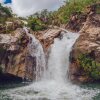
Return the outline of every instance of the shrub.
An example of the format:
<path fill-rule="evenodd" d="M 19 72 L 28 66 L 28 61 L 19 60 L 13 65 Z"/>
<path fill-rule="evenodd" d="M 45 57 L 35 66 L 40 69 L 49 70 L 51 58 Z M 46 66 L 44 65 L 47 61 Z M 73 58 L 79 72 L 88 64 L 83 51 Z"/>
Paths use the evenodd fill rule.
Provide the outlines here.
<path fill-rule="evenodd" d="M 5 7 L 2 6 L 0 2 L 0 11 L 6 14 L 6 16 L 11 17 L 12 15 L 11 10 L 9 8 Z"/>
<path fill-rule="evenodd" d="M 86 56 L 88 55 L 85 54 L 81 54 L 78 58 L 80 65 L 80 67 L 84 70 L 85 74 L 95 79 L 100 79 L 100 63 L 97 62 L 92 59 L 92 58 Z"/>
<path fill-rule="evenodd" d="M 54 16 L 56 12 L 56 16 L 58 16 L 58 20 L 60 20 L 60 23 L 66 23 L 70 20 L 70 16 L 75 12 L 84 12 L 86 7 L 89 5 L 92 5 L 94 3 L 99 2 L 99 0 L 69 0 L 69 3 L 68 0 L 66 0 L 65 4 L 61 7 L 60 7 L 58 11 L 54 12 Z M 99 10 L 97 11 L 100 11 L 100 7 Z M 55 18 L 56 20 L 56 17 Z"/>
<path fill-rule="evenodd" d="M 0 23 L 3 24 L 4 24 L 8 17 L 12 17 L 12 14 L 10 9 L 6 7 L 3 7 L 0 2 Z"/>
<path fill-rule="evenodd" d="M 33 31 L 44 30 L 46 28 L 45 25 L 46 24 L 43 24 L 41 20 L 36 18 L 30 18 L 32 19 L 28 19 L 28 25 Z"/>

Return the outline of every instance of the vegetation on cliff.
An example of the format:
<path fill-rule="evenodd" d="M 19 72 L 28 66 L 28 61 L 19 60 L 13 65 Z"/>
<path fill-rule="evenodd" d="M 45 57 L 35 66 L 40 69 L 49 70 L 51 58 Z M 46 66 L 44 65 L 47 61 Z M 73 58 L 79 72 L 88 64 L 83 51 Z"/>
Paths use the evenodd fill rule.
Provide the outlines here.
<path fill-rule="evenodd" d="M 12 14 L 10 9 L 6 7 L 3 7 L 0 3 L 0 23 L 5 23 L 5 21 L 6 21 L 8 17 L 12 17 Z"/>
<path fill-rule="evenodd" d="M 74 68 L 73 66 L 76 66 L 77 71 L 75 73 L 75 71 L 73 72 L 75 77 L 79 77 L 78 79 L 80 82 L 80 77 L 82 77 L 87 80 L 84 81 L 89 81 L 88 79 L 92 79 L 93 81 L 98 80 L 100 80 L 100 3 L 96 3 L 98 4 L 94 4 L 89 7 L 94 8 L 96 9 L 94 9 L 90 12 L 87 15 L 85 23 L 84 22 L 83 26 L 80 31 L 80 36 L 73 47 L 72 54 L 73 52 L 72 57 L 74 58 L 74 62 L 70 62 L 72 63 L 73 70 Z M 86 77 L 87 77 L 89 78 L 86 79 Z M 82 79 L 81 81 L 83 81 Z"/>
<path fill-rule="evenodd" d="M 34 18 L 30 17 L 28 21 L 28 25 L 33 31 L 42 30 L 46 29 L 46 27 L 45 23 L 41 20 L 37 18 Z"/>
<path fill-rule="evenodd" d="M 57 10 L 58 11 L 51 12 L 46 10 L 46 9 L 38 13 L 38 12 L 33 15 L 31 15 L 28 19 L 29 26 L 34 30 L 39 30 L 44 29 L 44 26 L 48 27 L 48 25 L 52 25 L 55 26 L 53 25 L 59 26 L 63 24 L 67 24 L 71 19 L 73 15 L 77 15 L 77 19 L 79 16 L 79 20 L 81 16 L 80 16 L 84 11 L 84 14 L 89 13 L 89 12 L 91 8 L 90 6 L 89 8 L 89 6 L 99 2 L 99 0 L 70 0 L 68 1 L 66 0 L 64 5 Z M 99 9 L 98 8 L 98 13 L 100 13 Z M 38 21 L 38 25 L 37 23 Z"/>
<path fill-rule="evenodd" d="M 58 11 L 54 13 L 58 18 L 58 21 L 59 19 L 62 24 L 68 22 L 69 21 L 72 14 L 78 13 L 79 14 L 83 12 L 87 12 L 86 11 L 87 6 L 91 5 L 97 2 L 99 2 L 99 0 L 69 0 L 69 2 L 67 2 L 66 0 L 65 5 L 58 9 Z"/>
<path fill-rule="evenodd" d="M 0 34 L 9 34 L 10 33 L 11 34 L 14 30 L 18 28 L 23 27 L 23 24 L 20 18 L 16 17 L 12 12 L 10 8 L 6 7 L 5 7 L 0 4 Z"/>
<path fill-rule="evenodd" d="M 78 61 L 80 65 L 80 66 L 82 69 L 83 71 L 84 69 L 84 73 L 85 75 L 97 80 L 98 79 L 100 79 L 100 63 L 96 61 L 90 57 L 89 58 L 88 54 L 80 54 L 79 59 L 78 57 Z"/>
<path fill-rule="evenodd" d="M 65 27 L 70 21 L 70 20 L 74 18 L 74 17 L 78 17 L 75 19 L 82 19 L 82 15 L 81 17 L 82 13 L 84 16 L 85 14 L 89 13 L 89 12 L 91 8 L 90 6 L 89 8 L 89 6 L 99 2 L 99 0 L 70 0 L 68 1 L 66 0 L 63 6 L 62 6 L 56 11 L 49 11 L 46 9 L 45 9 L 40 12 L 38 12 L 28 17 L 28 19 L 22 18 L 18 17 L 20 18 L 16 18 L 19 19 L 23 20 L 23 19 L 28 22 L 28 26 L 34 31 L 42 30 L 47 29 L 49 25 L 56 26 L 54 25 L 58 26 L 62 26 L 60 25 L 65 24 Z M 12 13 L 11 9 L 6 7 L 3 7 L 0 3 L 0 23 L 6 23 L 4 22 L 8 20 L 12 21 L 10 20 L 16 20 L 16 19 Z M 100 11 L 98 8 L 98 11 L 96 12 L 100 13 Z M 99 9 L 100 8 L 99 5 L 98 7 Z M 11 17 L 13 16 L 13 18 L 9 18 Z M 84 14 L 83 13 L 84 11 Z"/>

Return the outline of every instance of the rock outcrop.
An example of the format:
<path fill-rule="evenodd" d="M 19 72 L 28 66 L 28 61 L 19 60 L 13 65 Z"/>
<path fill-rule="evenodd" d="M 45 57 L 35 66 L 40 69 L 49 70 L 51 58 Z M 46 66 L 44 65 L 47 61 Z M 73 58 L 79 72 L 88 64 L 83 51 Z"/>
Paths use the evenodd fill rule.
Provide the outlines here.
<path fill-rule="evenodd" d="M 45 51 L 47 51 L 51 44 L 53 44 L 54 40 L 56 37 L 60 37 L 60 34 L 62 30 L 58 28 L 54 28 L 52 29 L 53 28 L 47 30 L 34 33 L 34 34 L 39 41 L 40 41 L 43 46 Z"/>
<path fill-rule="evenodd" d="M 0 34 L 0 72 L 4 74 L 12 75 L 23 78 L 23 79 L 28 80 L 34 80 L 36 77 L 34 68 L 35 70 L 36 68 L 36 57 L 31 56 L 28 49 L 28 45 L 31 40 L 27 35 L 25 32 L 26 31 L 22 28 L 17 28 L 16 30 L 11 32 L 12 33 L 6 34 Z M 39 32 L 34 33 L 33 35 L 35 35 L 37 39 L 39 39 L 40 42 L 44 48 L 44 51 L 48 51 L 47 50 L 53 42 L 55 37 L 59 36 L 61 31 L 60 29 L 50 29 L 50 30 Z M 30 33 L 31 35 L 31 32 Z"/>
<path fill-rule="evenodd" d="M 98 3 L 97 3 L 90 5 L 85 8 L 84 9 L 83 11 L 79 12 L 73 12 L 71 16 L 70 15 L 70 20 L 66 26 L 67 29 L 72 31 L 79 32 L 82 28 L 83 27 L 85 22 L 86 22 L 88 15 L 92 16 L 90 15 L 98 13 L 99 15 L 100 13 L 100 2 Z"/>
<path fill-rule="evenodd" d="M 87 18 L 86 23 L 85 21 L 83 28 L 79 31 L 80 35 L 79 39 L 78 39 L 73 47 L 73 49 L 71 53 L 71 59 L 70 57 L 71 62 L 70 66 L 71 78 L 73 80 L 77 80 L 81 82 L 87 82 L 91 80 L 92 81 L 96 80 L 100 80 L 100 14 L 91 13 L 93 14 L 89 14 L 89 16 Z"/>
<path fill-rule="evenodd" d="M 2 68 L 2 72 L 4 73 L 8 73 L 14 75 L 24 78 L 26 76 L 24 75 L 26 70 L 25 69 L 26 67 L 25 60 L 27 56 L 27 45 L 29 41 L 28 37 L 25 34 L 23 30 L 24 29 L 18 29 L 11 34 L 0 34 L 0 67 Z"/>
<path fill-rule="evenodd" d="M 0 34 L 11 34 L 11 32 L 12 32 L 18 28 L 22 28 L 23 26 L 21 25 L 23 25 L 21 21 L 17 19 L 13 19 L 12 21 L 6 21 L 5 24 L 0 24 Z"/>

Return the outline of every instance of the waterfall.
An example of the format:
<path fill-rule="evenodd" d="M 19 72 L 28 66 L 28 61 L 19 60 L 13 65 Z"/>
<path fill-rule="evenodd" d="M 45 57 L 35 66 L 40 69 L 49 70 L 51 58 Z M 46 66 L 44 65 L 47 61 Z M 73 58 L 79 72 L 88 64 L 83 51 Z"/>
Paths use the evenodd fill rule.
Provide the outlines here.
<path fill-rule="evenodd" d="M 13 90 L 9 90 L 6 92 L 6 96 L 7 96 L 12 100 L 92 100 L 92 96 L 93 97 L 98 93 L 100 93 L 99 90 L 95 89 L 94 90 L 90 89 L 84 89 L 78 86 L 71 83 L 68 77 L 69 63 L 69 58 L 72 47 L 79 35 L 80 34 L 75 33 L 71 33 L 71 32 L 66 33 L 62 32 L 61 37 L 54 40 L 54 44 L 52 44 L 51 49 L 51 51 L 49 55 L 48 64 L 46 70 L 43 71 L 41 68 L 43 67 L 45 70 L 45 58 L 42 47 L 39 42 L 33 35 L 29 34 L 26 28 L 25 29 L 25 30 L 27 34 L 32 40 L 28 47 L 30 52 L 31 56 L 34 56 L 34 54 L 37 58 L 37 65 L 36 67 L 37 79 L 40 78 L 41 72 L 41 71 L 45 73 L 44 74 L 40 81 L 33 82 L 31 85 L 14 89 Z M 34 52 L 34 46 L 36 50 Z"/>
<path fill-rule="evenodd" d="M 80 34 L 69 33 L 71 32 L 66 33 L 62 32 L 61 35 L 63 36 L 61 36 L 62 38 L 61 39 L 57 38 L 54 40 L 54 43 L 51 47 L 51 52 L 49 58 L 48 64 L 48 68 L 46 76 L 47 79 L 51 79 L 55 80 L 59 82 L 68 82 L 69 78 L 68 80 L 69 61 L 69 58 L 72 47 L 79 35 Z"/>
<path fill-rule="evenodd" d="M 33 58 L 35 55 L 36 59 L 36 67 L 35 71 L 36 75 L 36 80 L 40 80 L 43 75 L 43 78 L 41 79 L 51 80 L 49 79 L 53 80 L 52 79 L 59 82 L 65 82 L 69 83 L 66 81 L 70 80 L 68 78 L 69 58 L 71 50 L 72 47 L 79 35 L 80 34 L 75 34 L 67 31 L 67 34 L 66 32 L 62 32 L 61 35 L 62 38 L 60 39 L 61 38 L 57 38 L 54 40 L 54 44 L 51 47 L 51 53 L 50 51 L 47 67 L 49 69 L 45 70 L 46 69 L 45 56 L 41 43 L 34 37 L 35 36 L 29 33 L 27 28 L 25 26 L 24 29 L 26 33 L 30 38 L 30 43 L 29 41 L 28 48 L 29 53 Z"/>
<path fill-rule="evenodd" d="M 45 56 L 43 48 L 40 42 L 38 41 L 40 40 L 38 40 L 34 37 L 35 36 L 29 33 L 27 28 L 25 27 L 24 26 L 25 33 L 26 31 L 27 37 L 28 35 L 30 39 L 28 40 L 30 40 L 28 45 L 28 49 L 29 53 L 31 56 L 36 58 L 36 66 L 34 70 L 35 70 L 36 77 L 36 81 L 41 80 L 42 75 L 43 77 L 43 71 L 44 73 L 46 63 L 45 62 Z"/>

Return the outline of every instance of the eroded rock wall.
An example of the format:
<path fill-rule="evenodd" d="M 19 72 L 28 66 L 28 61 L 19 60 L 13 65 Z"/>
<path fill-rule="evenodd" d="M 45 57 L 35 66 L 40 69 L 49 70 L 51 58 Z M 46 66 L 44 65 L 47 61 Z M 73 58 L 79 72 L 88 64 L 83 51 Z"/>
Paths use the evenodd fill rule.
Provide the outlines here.
<path fill-rule="evenodd" d="M 0 68 L 2 72 L 6 74 L 6 73 L 16 76 L 20 77 L 26 80 L 26 79 L 29 80 L 35 80 L 36 78 L 36 72 L 35 74 L 36 66 L 36 58 L 35 56 L 31 56 L 31 54 L 29 53 L 28 46 L 29 42 L 30 44 L 31 38 L 29 38 L 25 32 L 26 31 L 22 28 L 17 28 L 16 30 L 11 32 L 11 35 L 10 33 L 8 34 L 0 34 Z M 44 49 L 45 54 L 47 54 L 48 49 L 53 42 L 55 37 L 56 38 L 60 34 L 61 30 L 57 29 L 50 29 L 50 30 L 39 32 L 37 32 L 33 34 L 40 42 Z M 32 34 L 32 32 L 31 30 L 29 34 Z"/>
<path fill-rule="evenodd" d="M 73 47 L 73 51 L 72 49 L 71 56 L 70 60 L 71 62 L 70 66 L 71 78 L 73 80 L 77 80 L 81 82 L 85 82 L 97 80 L 100 80 L 100 14 L 93 13 L 88 16 L 86 21 L 83 27 L 80 31 L 80 36 L 77 40 L 74 46 Z"/>
<path fill-rule="evenodd" d="M 35 61 L 34 59 L 36 58 L 32 58 L 28 53 L 28 51 L 27 46 L 29 42 L 29 38 L 25 33 L 25 31 L 21 28 L 18 29 L 11 34 L 0 34 L 0 66 L 2 70 L 3 73 L 7 73 L 23 78 L 32 79 L 30 80 L 34 79 L 33 76 L 33 67 L 35 67 Z"/>

